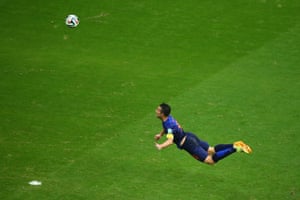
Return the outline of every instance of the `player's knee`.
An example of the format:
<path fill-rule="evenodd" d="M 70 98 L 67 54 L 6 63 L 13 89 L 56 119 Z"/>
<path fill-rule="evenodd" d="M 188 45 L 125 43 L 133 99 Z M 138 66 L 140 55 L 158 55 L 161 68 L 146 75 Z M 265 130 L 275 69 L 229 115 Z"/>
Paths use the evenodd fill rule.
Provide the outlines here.
<path fill-rule="evenodd" d="M 214 147 L 209 147 L 207 152 L 208 152 L 209 155 L 211 155 L 215 154 L 215 150 Z"/>
<path fill-rule="evenodd" d="M 205 158 L 204 163 L 211 165 L 215 164 L 214 159 L 213 161 L 212 156 L 209 155 Z"/>

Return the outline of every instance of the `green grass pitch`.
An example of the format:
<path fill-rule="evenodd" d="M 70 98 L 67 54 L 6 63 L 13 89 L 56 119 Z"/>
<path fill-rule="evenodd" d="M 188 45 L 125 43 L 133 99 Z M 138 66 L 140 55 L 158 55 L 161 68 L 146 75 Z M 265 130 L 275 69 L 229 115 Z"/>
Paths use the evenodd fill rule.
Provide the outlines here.
<path fill-rule="evenodd" d="M 296 0 L 233 0 L 229 1 L 165 0 L 134 0 L 42 1 L 0 0 L 0 6 L 0 165 L 0 199 L 6 200 L 23 199 L 85 199 L 169 199 L 174 200 L 193 199 L 222 200 L 226 199 L 265 200 L 300 199 L 300 120 L 300 2 Z M 173 114 L 187 131 L 191 131 L 212 144 L 227 143 L 243 139 L 254 149 L 251 155 L 235 154 L 212 166 L 202 164 L 174 146 L 162 151 L 156 151 L 153 136 L 161 130 L 161 122 L 155 118 L 154 110 L 160 102 L 171 103 Z M 73 29 L 66 27 L 63 21 L 68 14 L 77 14 L 81 20 L 79 26 Z M 31 186 L 27 183 L 32 180 L 42 181 L 42 186 Z"/>

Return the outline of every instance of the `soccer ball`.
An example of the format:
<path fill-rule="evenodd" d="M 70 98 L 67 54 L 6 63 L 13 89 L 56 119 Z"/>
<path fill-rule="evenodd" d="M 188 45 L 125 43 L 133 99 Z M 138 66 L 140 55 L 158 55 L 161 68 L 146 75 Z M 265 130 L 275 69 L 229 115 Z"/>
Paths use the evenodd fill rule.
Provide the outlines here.
<path fill-rule="evenodd" d="M 71 14 L 69 15 L 68 15 L 65 21 L 65 23 L 68 27 L 73 28 L 77 27 L 79 24 L 79 19 L 76 15 L 72 14 Z"/>

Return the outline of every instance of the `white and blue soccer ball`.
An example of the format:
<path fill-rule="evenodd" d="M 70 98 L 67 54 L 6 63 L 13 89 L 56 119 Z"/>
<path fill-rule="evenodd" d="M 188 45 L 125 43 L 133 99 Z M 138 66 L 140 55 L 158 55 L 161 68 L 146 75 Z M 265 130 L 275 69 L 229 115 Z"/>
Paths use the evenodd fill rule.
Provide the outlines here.
<path fill-rule="evenodd" d="M 77 27 L 79 24 L 79 20 L 78 16 L 75 15 L 75 14 L 71 14 L 67 16 L 65 22 L 65 23 L 68 27 L 73 28 Z"/>

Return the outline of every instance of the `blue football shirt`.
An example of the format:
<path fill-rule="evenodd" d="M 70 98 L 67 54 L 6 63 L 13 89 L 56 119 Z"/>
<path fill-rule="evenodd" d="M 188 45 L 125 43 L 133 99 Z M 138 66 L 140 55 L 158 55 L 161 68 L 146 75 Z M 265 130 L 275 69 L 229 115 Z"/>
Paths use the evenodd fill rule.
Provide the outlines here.
<path fill-rule="evenodd" d="M 167 119 L 167 120 L 162 122 L 162 125 L 164 129 L 164 133 L 168 135 L 167 136 L 169 139 L 170 137 L 173 138 L 173 142 L 177 145 L 178 148 L 182 148 L 180 146 L 181 139 L 182 140 L 185 135 L 185 133 L 183 129 L 177 121 L 170 115 L 169 115 Z"/>

